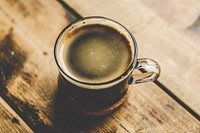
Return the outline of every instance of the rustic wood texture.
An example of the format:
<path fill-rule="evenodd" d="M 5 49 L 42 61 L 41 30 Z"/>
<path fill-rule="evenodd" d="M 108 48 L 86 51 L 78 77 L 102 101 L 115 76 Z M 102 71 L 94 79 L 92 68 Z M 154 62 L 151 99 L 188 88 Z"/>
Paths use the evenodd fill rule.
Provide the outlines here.
<path fill-rule="evenodd" d="M 16 114 L 4 100 L 0 97 L 0 132 L 3 133 L 11 132 L 14 133 L 22 133 L 20 132 L 27 133 L 31 133 L 33 132 L 20 117 Z"/>
<path fill-rule="evenodd" d="M 193 24 L 199 18 L 200 6 L 200 1 L 198 0 L 189 0 L 191 1 L 185 0 L 175 0 L 177 1 L 169 0 L 151 0 L 145 1 L 147 0 L 141 0 L 144 5 L 145 5 L 157 14 L 172 26 L 178 30 L 185 30 Z"/>
<path fill-rule="evenodd" d="M 114 0 L 87 0 L 87 2 L 79 0 L 66 0 L 64 1 L 75 10 L 82 16 L 99 15 L 106 16 L 114 19 L 118 21 L 127 27 L 135 36 L 138 43 L 139 49 L 139 56 L 152 58 L 159 62 L 161 69 L 161 75 L 159 79 L 166 87 L 191 108 L 198 114 L 200 114 L 200 93 L 199 89 L 200 83 L 200 62 L 199 58 L 200 48 L 199 46 L 200 42 L 200 34 L 199 29 L 200 25 L 199 20 L 200 5 L 200 1 L 194 0 L 189 1 L 185 0 L 163 0 L 165 1 L 157 0 L 152 0 L 148 1 L 144 0 L 140 1 L 135 0 L 126 0 L 122 1 Z"/>
<path fill-rule="evenodd" d="M 57 77 L 58 73 L 56 65 L 54 61 L 53 54 L 53 49 L 55 41 L 58 35 L 62 29 L 74 19 L 73 17 L 66 12 L 58 2 L 54 1 L 48 2 L 48 4 L 44 1 L 34 1 L 30 0 L 26 1 L 20 0 L 0 0 L 0 11 L 0 49 L 1 53 L 0 60 L 0 81 L 1 93 L 7 96 L 14 105 L 25 115 L 32 125 L 29 125 L 38 129 L 44 129 L 52 124 L 48 117 L 45 115 L 50 115 L 46 113 L 52 113 L 49 109 L 52 104 L 53 97 L 56 90 L 57 84 Z"/>
<path fill-rule="evenodd" d="M 63 8 L 59 2 L 55 1 L 48 1 L 48 4 L 44 1 L 35 0 L 37 1 L 29 0 L 25 1 L 21 0 L 12 0 L 6 1 L 0 0 L 0 54 L 1 52 L 0 61 L 0 94 L 8 99 L 16 110 L 21 113 L 28 124 L 32 127 L 34 131 L 46 132 L 50 131 L 59 132 L 129 132 L 164 132 L 168 133 L 173 132 L 191 132 L 196 133 L 200 132 L 200 122 L 177 103 L 156 85 L 152 83 L 137 85 L 131 87 L 131 93 L 127 102 L 117 111 L 111 115 L 97 118 L 92 118 L 80 115 L 75 112 L 71 111 L 65 103 L 61 93 L 57 84 L 57 77 L 58 73 L 56 65 L 53 58 L 53 49 L 55 41 L 59 33 L 64 27 L 75 19 L 67 10 Z M 151 56 L 160 61 L 162 57 L 157 57 L 153 52 L 150 46 L 144 50 L 144 56 Z M 76 10 L 85 14 L 85 15 L 89 15 L 89 10 L 85 11 L 82 7 L 78 7 L 83 11 Z M 140 36 L 139 40 L 146 35 L 141 32 L 136 35 Z M 117 20 L 124 15 L 120 7 L 118 7 L 121 11 Z M 148 45 L 149 37 L 147 40 L 139 43 Z M 141 29 L 148 22 L 144 22 L 137 30 Z M 130 23 L 136 23 L 130 20 L 128 25 L 130 29 L 132 29 Z M 97 7 L 93 12 L 100 11 Z M 80 4 L 80 6 L 85 6 L 90 4 Z M 145 46 L 139 48 L 144 49 Z M 163 56 L 164 60 L 167 56 Z M 160 50 L 157 47 L 156 51 Z M 107 12 L 110 12 L 107 8 Z M 104 9 L 102 12 L 106 12 Z M 140 20 L 138 24 L 140 25 Z M 162 23 L 157 23 L 162 25 Z M 100 4 L 95 5 L 99 6 Z"/>

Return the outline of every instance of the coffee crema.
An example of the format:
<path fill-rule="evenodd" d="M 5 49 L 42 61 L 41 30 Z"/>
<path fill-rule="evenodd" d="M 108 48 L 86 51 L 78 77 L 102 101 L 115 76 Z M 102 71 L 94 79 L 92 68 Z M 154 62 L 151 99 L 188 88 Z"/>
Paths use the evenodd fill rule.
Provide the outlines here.
<path fill-rule="evenodd" d="M 65 39 L 63 49 L 62 56 L 64 63 L 65 67 L 70 74 L 72 78 L 82 82 L 93 83 L 102 83 L 110 81 L 115 79 L 122 75 L 130 66 L 133 58 L 131 47 L 128 40 L 125 36 L 115 29 L 111 27 L 106 25 L 94 24 L 86 25 L 73 30 L 70 34 L 62 36 L 62 39 Z"/>

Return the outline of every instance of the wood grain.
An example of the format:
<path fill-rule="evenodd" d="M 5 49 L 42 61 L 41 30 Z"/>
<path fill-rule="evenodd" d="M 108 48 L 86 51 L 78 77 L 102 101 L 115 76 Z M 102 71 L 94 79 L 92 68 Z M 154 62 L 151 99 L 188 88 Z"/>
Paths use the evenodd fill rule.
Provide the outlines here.
<path fill-rule="evenodd" d="M 151 0 L 147 1 L 143 0 L 142 1 L 144 4 L 145 5 L 157 14 L 163 19 L 167 22 L 168 22 L 169 26 L 174 28 L 175 29 L 186 38 L 191 38 L 189 39 L 193 41 L 191 42 L 198 42 L 200 45 L 200 36 L 199 38 L 200 32 L 200 1 L 196 0 L 189 0 L 191 1 L 185 0 L 177 0 L 175 1 L 171 0 L 165 1 L 167 0 Z"/>
<path fill-rule="evenodd" d="M 1 54 L 0 59 L 0 66 L 1 70 L 0 79 L 1 79 L 0 86 L 0 94 L 8 98 L 12 104 L 25 118 L 29 125 L 33 127 L 35 132 L 119 132 L 167 132 L 191 132 L 198 133 L 200 130 L 200 123 L 190 114 L 172 99 L 156 85 L 152 83 L 130 87 L 131 91 L 130 97 L 123 107 L 112 115 L 96 118 L 84 116 L 73 111 L 68 107 L 63 98 L 57 83 L 57 77 L 58 73 L 56 65 L 53 58 L 53 49 L 55 41 L 60 31 L 75 18 L 71 15 L 56 1 L 48 1 L 48 5 L 45 1 L 35 1 L 29 0 L 25 1 L 19 0 L 15 1 L 9 0 L 11 1 L 1 1 L 0 8 L 0 33 L 0 50 Z"/>
<path fill-rule="evenodd" d="M 75 19 L 70 15 L 65 11 L 64 11 L 59 3 L 55 1 L 49 2 L 47 5 L 46 2 L 34 1 L 29 0 L 25 2 L 20 0 L 14 1 L 10 0 L 8 1 L 1 1 L 0 8 L 0 23 L 1 27 L 0 32 L 1 32 L 0 37 L 0 49 L 1 53 L 0 60 L 0 64 L 1 80 L 0 84 L 2 93 L 7 96 L 14 105 L 12 105 L 17 107 L 32 125 L 30 125 L 34 127 L 39 130 L 46 130 L 46 127 L 50 127 L 52 124 L 47 115 L 51 114 L 52 112 L 48 110 L 49 106 L 52 106 L 53 95 L 56 91 L 57 79 L 58 72 L 53 56 L 53 49 L 55 41 L 60 31 L 70 22 Z"/>
<path fill-rule="evenodd" d="M 200 123 L 195 119 L 186 111 L 179 105 L 175 101 L 168 97 L 168 95 L 162 91 L 153 83 L 136 85 L 130 87 L 131 90 L 129 99 L 119 110 L 110 115 L 102 117 L 96 118 L 90 117 L 86 117 L 71 111 L 68 107 L 63 104 L 56 104 L 54 120 L 57 125 L 64 127 L 65 131 L 70 132 L 114 132 L 125 133 L 123 132 L 132 133 L 147 133 L 151 132 L 156 133 L 162 132 L 162 133 L 185 132 L 193 132 L 198 133 L 200 130 Z M 61 99 L 62 93 L 57 93 L 57 98 L 55 103 L 60 103 Z"/>
<path fill-rule="evenodd" d="M 149 1 L 142 0 L 142 3 L 152 10 L 172 26 L 178 30 L 182 30 L 186 29 L 195 23 L 195 22 L 198 18 L 200 14 L 200 1 L 198 0 L 189 0 L 191 1 L 185 0 L 175 0 L 177 1 L 169 0 L 147 0 Z"/>
<path fill-rule="evenodd" d="M 33 132 L 19 116 L 14 112 L 4 100 L 0 97 L 0 132 L 3 133 L 11 132 L 14 133 L 22 133 L 20 132 L 27 133 L 33 133 Z"/>
<path fill-rule="evenodd" d="M 150 2 L 144 1 L 133 1 L 129 0 L 119 1 L 115 0 L 115 1 L 108 0 L 104 1 L 96 1 L 88 0 L 87 2 L 88 4 L 80 0 L 73 1 L 65 0 L 66 3 L 83 16 L 100 15 L 109 17 L 118 21 L 127 27 L 135 36 L 138 43 L 140 57 L 147 57 L 152 58 L 159 62 L 162 70 L 161 75 L 159 79 L 166 87 L 191 108 L 198 114 L 200 114 L 200 93 L 199 89 L 200 81 L 199 76 L 200 61 L 198 55 L 200 51 L 199 47 L 200 41 L 199 36 L 193 35 L 187 31 L 189 26 L 194 22 L 195 22 L 199 14 L 198 13 L 200 9 L 199 4 L 197 6 L 198 1 L 182 1 L 182 5 L 180 1 L 166 1 L 162 3 L 160 2 L 162 6 L 158 8 L 159 4 L 155 5 L 157 1 L 150 0 L 154 2 L 151 9 Z M 184 11 L 188 11 L 185 16 L 185 13 L 181 11 L 176 13 L 175 10 L 179 8 Z M 168 12 L 166 14 L 165 9 L 167 8 Z M 184 31 L 179 31 L 182 27 Z M 198 22 L 196 22 L 197 27 L 198 29 Z M 184 5 L 186 7 L 181 7 Z"/>

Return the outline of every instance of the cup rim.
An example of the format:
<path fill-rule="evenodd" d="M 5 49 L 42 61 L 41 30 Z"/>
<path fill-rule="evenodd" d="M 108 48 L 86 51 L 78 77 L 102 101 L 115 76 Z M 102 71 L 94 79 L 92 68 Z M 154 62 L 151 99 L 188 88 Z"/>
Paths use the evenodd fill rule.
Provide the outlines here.
<path fill-rule="evenodd" d="M 57 65 L 59 69 L 59 70 L 63 76 L 67 78 L 71 81 L 76 82 L 76 83 L 88 86 L 89 85 L 95 86 L 99 86 L 103 85 L 104 86 L 108 84 L 115 83 L 122 81 L 130 75 L 135 67 L 136 67 L 137 63 L 138 53 L 138 49 L 136 40 L 132 33 L 124 26 L 120 23 L 112 19 L 100 16 L 88 16 L 90 17 L 85 17 L 74 21 L 72 22 L 63 29 L 58 36 L 55 43 L 54 48 L 54 58 Z M 70 76 L 64 71 L 59 63 L 57 53 L 57 48 L 59 43 L 58 43 L 61 37 L 66 30 L 67 29 L 71 27 L 71 26 L 84 20 L 88 20 L 89 19 L 103 19 L 114 22 L 115 23 L 119 25 L 127 31 L 130 36 L 132 40 L 134 46 L 132 48 L 133 54 L 134 56 L 131 63 L 129 64 L 131 64 L 123 74 L 118 77 L 117 77 L 112 80 L 106 82 L 98 83 L 90 83 L 84 82 L 77 80 Z"/>

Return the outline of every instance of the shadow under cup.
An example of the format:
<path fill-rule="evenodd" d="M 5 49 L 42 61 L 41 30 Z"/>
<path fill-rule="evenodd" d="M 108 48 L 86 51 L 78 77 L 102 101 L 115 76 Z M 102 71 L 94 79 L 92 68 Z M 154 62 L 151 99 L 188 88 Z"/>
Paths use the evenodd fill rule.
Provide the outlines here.
<path fill-rule="evenodd" d="M 158 64 L 154 61 L 146 58 L 142 59 L 138 59 L 137 46 L 136 42 L 132 34 L 122 25 L 117 22 L 107 18 L 101 17 L 87 17 L 74 22 L 67 26 L 59 35 L 55 45 L 54 52 L 55 59 L 60 73 L 58 81 L 59 81 L 59 85 L 62 90 L 63 94 L 66 98 L 66 100 L 70 106 L 80 112 L 91 115 L 103 115 L 111 112 L 118 108 L 127 99 L 128 95 L 128 88 L 129 84 L 133 84 L 147 82 L 157 79 L 160 73 L 160 68 Z M 65 35 L 76 29 L 78 29 L 85 25 L 91 25 L 93 24 L 106 25 L 111 27 L 116 30 L 125 37 L 128 41 L 130 46 L 130 50 L 132 51 L 131 57 L 130 64 L 123 74 L 118 76 L 111 80 L 102 83 L 86 82 L 73 77 L 73 76 L 68 70 L 63 60 L 63 49 L 66 44 L 63 40 L 63 37 Z M 135 69 L 144 69 L 143 74 L 136 75 L 132 75 L 132 71 Z M 66 37 L 64 40 L 67 41 L 69 40 Z"/>

